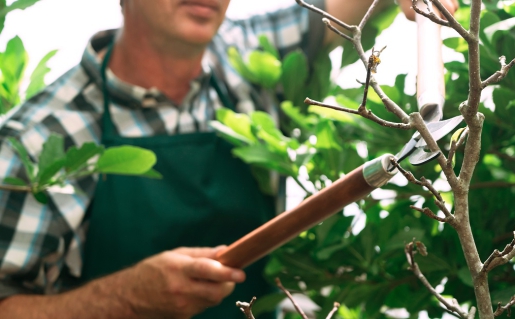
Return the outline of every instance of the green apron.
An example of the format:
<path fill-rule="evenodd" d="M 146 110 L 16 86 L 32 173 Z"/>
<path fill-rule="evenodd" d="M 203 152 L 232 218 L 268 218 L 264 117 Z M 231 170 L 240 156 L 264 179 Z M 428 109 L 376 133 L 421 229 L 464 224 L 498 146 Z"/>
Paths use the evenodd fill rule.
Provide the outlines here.
<path fill-rule="evenodd" d="M 132 138 L 125 138 L 116 133 L 109 111 L 110 100 L 105 77 L 105 71 L 111 51 L 110 49 L 102 65 L 104 104 L 102 143 L 107 147 L 130 145 L 142 147 L 154 151 L 158 159 L 155 169 L 163 175 L 163 179 L 157 180 L 139 177 L 110 175 L 99 178 L 90 212 L 90 224 L 85 245 L 84 265 L 81 279 L 88 280 L 111 273 L 132 265 L 151 255 L 183 246 L 197 247 L 229 244 L 256 228 L 274 216 L 273 198 L 260 192 L 248 166 L 231 154 L 231 146 L 212 132 Z M 241 319 L 243 315 L 235 305 L 235 301 L 249 301 L 254 296 L 259 296 L 273 291 L 263 278 L 264 259 L 246 269 L 247 279 L 243 284 L 238 284 L 233 293 L 218 306 L 208 309 L 194 319 Z M 211 82 L 225 106 L 230 106 L 229 100 L 213 77 Z M 259 318 L 274 318 L 273 313 Z"/>

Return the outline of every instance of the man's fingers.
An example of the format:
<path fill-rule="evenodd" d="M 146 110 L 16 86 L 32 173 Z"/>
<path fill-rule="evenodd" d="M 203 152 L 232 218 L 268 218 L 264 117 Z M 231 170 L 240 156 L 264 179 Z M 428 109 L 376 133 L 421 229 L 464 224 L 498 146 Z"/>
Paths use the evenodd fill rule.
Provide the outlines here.
<path fill-rule="evenodd" d="M 235 284 L 230 282 L 223 282 L 223 283 L 198 280 L 192 280 L 189 288 L 192 295 L 196 296 L 197 301 L 200 305 L 201 302 L 205 307 L 213 306 L 218 304 L 226 297 L 231 294 L 234 289 Z"/>
<path fill-rule="evenodd" d="M 222 246 L 218 246 L 214 248 L 210 247 L 197 247 L 193 248 L 187 247 L 181 247 L 173 250 L 173 252 L 197 258 L 200 257 L 211 258 L 211 259 L 215 258 L 219 250 L 224 248 L 227 246 L 223 245 Z"/>
<path fill-rule="evenodd" d="M 228 267 L 224 266 L 217 261 L 207 258 L 195 258 L 185 266 L 184 271 L 189 277 L 201 280 L 205 280 L 217 282 L 235 282 L 239 283 L 245 281 L 245 273 L 241 270 Z"/>

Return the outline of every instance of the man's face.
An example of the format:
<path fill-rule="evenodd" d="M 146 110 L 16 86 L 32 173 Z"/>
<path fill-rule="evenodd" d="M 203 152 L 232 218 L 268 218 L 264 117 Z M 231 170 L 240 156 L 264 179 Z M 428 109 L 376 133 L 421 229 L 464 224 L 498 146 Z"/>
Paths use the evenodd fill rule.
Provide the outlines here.
<path fill-rule="evenodd" d="M 225 13 L 229 4 L 230 0 L 125 0 L 125 23 L 136 23 L 136 27 L 140 29 L 140 31 L 148 33 L 151 38 L 157 37 L 161 42 L 163 40 L 178 41 L 194 45 L 203 45 L 209 43 L 212 38 L 217 32 L 218 28 L 225 18 Z"/>

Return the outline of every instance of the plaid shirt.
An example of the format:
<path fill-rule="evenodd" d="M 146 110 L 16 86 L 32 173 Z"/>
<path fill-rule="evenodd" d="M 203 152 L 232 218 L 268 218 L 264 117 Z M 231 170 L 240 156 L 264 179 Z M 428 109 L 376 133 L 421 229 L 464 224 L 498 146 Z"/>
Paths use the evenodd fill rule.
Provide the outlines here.
<path fill-rule="evenodd" d="M 204 55 L 202 75 L 192 82 L 187 96 L 180 105 L 176 105 L 156 89 L 146 89 L 124 83 L 108 70 L 108 86 L 113 102 L 110 110 L 116 127 L 120 135 L 130 137 L 149 136 L 161 134 L 171 135 L 210 130 L 208 123 L 214 119 L 216 109 L 222 106 L 214 89 L 210 87 L 208 80 L 212 71 L 224 82 L 239 111 L 248 112 L 256 109 L 263 97 L 261 90 L 242 79 L 229 64 L 226 54 L 228 47 L 235 46 L 242 54 L 258 47 L 258 35 L 265 34 L 283 54 L 300 47 L 312 58 L 322 43 L 324 28 L 320 18 L 295 5 L 277 11 L 240 20 L 226 19 Z M 88 221 L 84 214 L 92 200 L 96 184 L 97 177 L 93 176 L 70 182 L 79 192 L 72 194 L 50 192 L 48 205 L 40 205 L 31 194 L 0 191 L 0 298 L 19 293 L 54 293 L 60 291 L 65 278 L 80 276 L 82 263 L 81 253 Z M 111 41 L 115 31 L 106 31 L 96 35 L 86 49 L 80 64 L 65 74 L 39 94 L 28 101 L 6 120 L 0 129 L 0 178 L 14 176 L 26 179 L 19 158 L 5 141 L 6 137 L 13 136 L 19 139 L 35 159 L 40 152 L 43 144 L 52 131 L 65 136 L 65 148 L 91 141 L 101 143 L 101 119 L 103 111 L 103 97 L 101 88 L 100 63 L 97 53 Z M 323 6 L 323 0 L 311 1 L 319 6 Z M 277 111 L 267 106 L 267 111 L 273 114 Z"/>

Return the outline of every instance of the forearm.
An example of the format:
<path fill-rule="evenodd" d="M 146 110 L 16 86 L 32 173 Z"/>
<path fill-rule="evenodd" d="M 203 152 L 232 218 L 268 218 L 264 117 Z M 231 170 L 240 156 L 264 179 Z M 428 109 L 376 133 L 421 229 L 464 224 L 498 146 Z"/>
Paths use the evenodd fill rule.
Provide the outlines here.
<path fill-rule="evenodd" d="M 57 318 L 68 319 L 95 319 L 99 318 L 112 319 L 132 319 L 138 318 L 132 309 L 129 299 L 129 292 L 122 291 L 123 283 L 123 271 L 91 282 L 84 286 L 68 292 L 56 295 L 16 295 L 0 301 L 0 318 L 23 319 L 29 318 L 36 319 L 53 319 Z"/>

